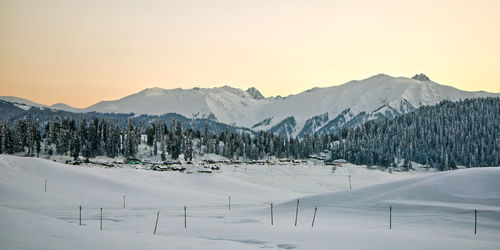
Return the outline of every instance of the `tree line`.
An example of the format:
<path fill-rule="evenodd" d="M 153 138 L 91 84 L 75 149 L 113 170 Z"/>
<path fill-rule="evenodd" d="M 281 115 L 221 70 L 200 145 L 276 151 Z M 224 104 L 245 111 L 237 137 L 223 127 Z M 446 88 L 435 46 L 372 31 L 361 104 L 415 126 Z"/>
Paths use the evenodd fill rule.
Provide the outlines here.
<path fill-rule="evenodd" d="M 335 134 L 306 134 L 301 137 L 285 137 L 266 131 L 251 133 L 225 129 L 221 131 L 210 129 L 208 122 L 201 130 L 194 130 L 173 119 L 167 122 L 159 118 L 144 125 L 139 121 L 135 123 L 131 117 L 127 118 L 127 125 L 123 128 L 110 119 L 93 117 L 89 120 L 84 117 L 79 121 L 66 117 L 57 117 L 40 127 L 37 119 L 20 119 L 12 125 L 5 123 L 0 124 L 0 153 L 23 153 L 29 156 L 38 156 L 42 151 L 47 155 L 55 154 L 89 158 L 98 156 L 119 157 L 136 157 L 141 152 L 154 156 L 160 155 L 162 160 L 177 159 L 183 154 L 185 160 L 189 161 L 197 154 L 213 153 L 232 159 L 264 159 L 271 156 L 280 158 L 303 159 L 327 150 L 331 153 L 333 159 L 343 159 L 356 164 L 390 166 L 395 165 L 399 159 L 404 159 L 403 167 L 409 168 L 409 162 L 412 161 L 442 170 L 453 169 L 458 165 L 469 166 L 485 166 L 500 165 L 500 98 L 480 98 L 454 102 L 444 101 L 434 106 L 424 106 L 411 113 L 380 121 L 370 121 L 352 129 L 342 128 Z"/>
<path fill-rule="evenodd" d="M 94 117 L 88 121 L 84 118 L 78 123 L 73 119 L 67 117 L 61 118 L 55 116 L 52 121 L 45 123 L 43 134 L 38 128 L 38 119 L 26 119 L 17 120 L 12 129 L 8 123 L 1 123 L 0 140 L 1 144 L 0 153 L 24 153 L 28 156 L 38 156 L 42 151 L 47 155 L 64 155 L 71 156 L 76 159 L 80 156 L 87 158 L 99 156 L 118 157 L 116 156 L 135 157 L 139 154 L 139 146 L 144 145 L 144 151 L 149 152 L 151 156 L 160 155 L 162 160 L 171 159 L 178 159 L 181 153 L 186 160 L 192 160 L 194 154 L 214 153 L 232 159 L 263 159 L 268 156 L 283 157 L 298 159 L 306 158 L 311 154 L 328 148 L 336 137 L 329 135 L 322 135 L 316 134 L 312 136 L 307 135 L 303 138 L 286 138 L 262 130 L 255 135 L 245 132 L 237 132 L 226 129 L 222 131 L 210 131 L 207 122 L 203 131 L 195 130 L 182 126 L 181 123 L 172 119 L 169 123 L 159 120 L 148 123 L 143 132 L 141 122 L 134 124 L 132 118 L 128 119 L 127 125 L 123 130 L 112 121 L 104 118 L 99 119 Z"/>
<path fill-rule="evenodd" d="M 434 106 L 424 106 L 412 112 L 394 118 L 381 121 L 369 121 L 353 129 L 343 130 L 339 133 L 342 139 L 333 144 L 332 153 L 333 158 L 344 158 L 350 162 L 358 164 L 391 166 L 395 164 L 395 159 L 405 159 L 404 167 L 408 168 L 410 161 L 422 164 L 442 170 L 455 169 L 458 165 L 470 167 L 485 166 L 500 166 L 500 98 L 479 98 L 477 99 L 468 99 L 456 102 L 444 101 Z"/>

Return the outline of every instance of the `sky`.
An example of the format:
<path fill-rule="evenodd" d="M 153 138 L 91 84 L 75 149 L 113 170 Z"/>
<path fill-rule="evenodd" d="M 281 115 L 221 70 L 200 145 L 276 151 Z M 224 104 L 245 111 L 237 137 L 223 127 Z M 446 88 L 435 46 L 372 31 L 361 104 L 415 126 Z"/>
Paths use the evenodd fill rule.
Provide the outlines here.
<path fill-rule="evenodd" d="M 254 86 L 266 96 L 295 94 L 311 88 L 332 86 L 382 73 L 410 77 L 418 73 L 424 73 L 436 82 L 469 91 L 500 92 L 500 0 L 390 1 L 386 0 L 318 1 L 271 0 L 209 1 L 123 0 L 111 1 L 99 0 L 74 1 L 70 0 L 51 1 L 0 0 L 0 96 L 17 96 L 44 104 L 64 103 L 77 107 L 86 107 L 102 100 L 114 100 L 150 87 L 173 88 L 213 87 L 227 85 L 244 89 Z"/>

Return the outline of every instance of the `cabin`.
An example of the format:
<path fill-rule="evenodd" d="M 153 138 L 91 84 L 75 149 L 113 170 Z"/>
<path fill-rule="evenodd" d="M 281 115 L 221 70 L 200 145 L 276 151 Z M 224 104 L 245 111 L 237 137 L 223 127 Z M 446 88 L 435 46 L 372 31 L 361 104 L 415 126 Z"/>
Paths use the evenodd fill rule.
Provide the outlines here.
<path fill-rule="evenodd" d="M 181 162 L 179 161 L 165 161 L 164 160 L 163 165 L 181 165 Z"/>
<path fill-rule="evenodd" d="M 342 166 L 340 165 L 344 164 L 348 162 L 344 159 L 334 159 L 336 160 L 329 159 L 324 161 L 325 165 L 329 165 Z"/>
<path fill-rule="evenodd" d="M 187 169 L 185 167 L 179 166 L 174 166 L 176 167 L 172 167 L 173 172 L 174 171 L 183 172 Z"/>
<path fill-rule="evenodd" d="M 209 174 L 212 173 L 212 170 L 208 169 L 200 169 L 196 171 L 199 173 L 205 173 Z"/>
<path fill-rule="evenodd" d="M 105 162 L 101 162 L 97 163 L 97 164 L 107 167 L 108 168 L 113 167 L 115 166 L 111 163 Z"/>
<path fill-rule="evenodd" d="M 64 163 L 71 165 L 80 165 L 80 161 L 78 160 L 70 161 L 72 160 L 66 160 L 66 162 Z"/>
<path fill-rule="evenodd" d="M 141 164 L 141 160 L 134 158 L 126 158 L 125 163 L 125 164 L 134 165 Z"/>
<path fill-rule="evenodd" d="M 312 154 L 307 157 L 310 159 L 318 159 L 318 156 L 316 154 Z"/>
<path fill-rule="evenodd" d="M 170 166 L 157 165 L 153 165 L 151 168 L 151 170 L 156 171 L 173 171 L 172 167 Z"/>
<path fill-rule="evenodd" d="M 324 163 L 326 165 L 337 165 L 333 163 L 333 160 L 329 159 L 327 160 L 325 160 Z"/>

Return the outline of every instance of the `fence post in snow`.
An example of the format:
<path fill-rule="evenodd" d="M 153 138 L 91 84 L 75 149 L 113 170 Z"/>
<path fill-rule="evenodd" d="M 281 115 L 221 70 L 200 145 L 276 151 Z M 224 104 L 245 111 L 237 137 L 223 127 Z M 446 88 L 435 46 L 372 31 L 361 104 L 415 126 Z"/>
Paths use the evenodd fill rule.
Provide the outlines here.
<path fill-rule="evenodd" d="M 125 210 L 125 201 L 126 197 L 124 194 L 123 199 L 123 207 Z"/>
<path fill-rule="evenodd" d="M 44 192 L 48 191 L 47 190 L 47 179 L 45 179 L 45 185 Z"/>
<path fill-rule="evenodd" d="M 103 208 L 100 208 L 100 230 L 102 230 L 102 214 Z"/>
<path fill-rule="evenodd" d="M 317 211 L 317 206 L 315 206 L 314 211 L 313 219 L 312 222 L 311 227 L 315 226 L 314 225 L 316 215 Z"/>
<path fill-rule="evenodd" d="M 230 212 L 231 209 L 231 196 L 229 196 L 228 203 L 228 208 Z"/>
<path fill-rule="evenodd" d="M 297 226 L 298 211 L 299 203 L 299 198 L 297 201 L 296 211 L 295 222 L 295 226 Z"/>
<path fill-rule="evenodd" d="M 158 211 L 155 224 L 154 233 L 155 234 L 156 234 L 158 221 L 159 215 L 159 211 Z"/>
<path fill-rule="evenodd" d="M 477 209 L 475 209 L 474 211 L 475 217 L 475 221 L 474 230 L 475 236 L 477 233 Z"/>
<path fill-rule="evenodd" d="M 186 220 L 187 214 L 187 209 L 185 205 L 184 208 L 184 225 L 186 229 L 187 227 L 187 218 Z"/>
<path fill-rule="evenodd" d="M 349 184 L 350 190 L 352 190 L 351 181 L 351 175 L 349 175 Z"/>
<path fill-rule="evenodd" d="M 79 224 L 81 227 L 81 218 L 82 206 L 79 206 Z"/>
<path fill-rule="evenodd" d="M 271 203 L 271 211 L 270 209 L 271 213 L 271 225 L 273 225 L 273 203 Z"/>
<path fill-rule="evenodd" d="M 390 222 L 389 220 L 390 224 L 389 222 L 390 226 L 390 229 L 392 229 L 392 206 L 390 206 Z"/>

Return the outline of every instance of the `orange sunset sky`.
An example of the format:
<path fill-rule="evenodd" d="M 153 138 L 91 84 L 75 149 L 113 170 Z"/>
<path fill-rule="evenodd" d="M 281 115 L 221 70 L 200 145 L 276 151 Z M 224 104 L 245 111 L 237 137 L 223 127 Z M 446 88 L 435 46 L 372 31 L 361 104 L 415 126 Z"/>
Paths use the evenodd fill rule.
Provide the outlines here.
<path fill-rule="evenodd" d="M 0 0 L 0 96 L 17 96 L 48 105 L 61 102 L 77 107 L 86 107 L 99 101 L 117 99 L 149 87 L 175 88 L 210 87 L 228 85 L 245 89 L 254 85 L 266 96 L 294 94 L 313 87 L 323 87 L 341 84 L 354 79 L 362 79 L 378 73 L 410 77 L 417 73 L 425 73 L 434 81 L 461 89 L 500 92 L 500 0 L 382 1 L 378 0 L 328 1 L 275 1 L 271 0 L 233 1 L 155 1 L 151 0 L 133 1 L 120 0 L 114 1 L 73 1 L 69 0 L 51 1 Z"/>

